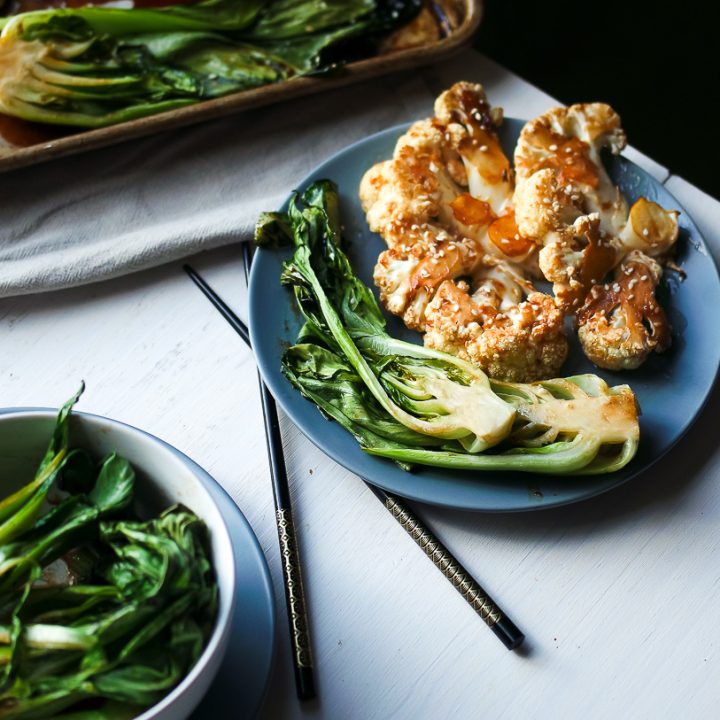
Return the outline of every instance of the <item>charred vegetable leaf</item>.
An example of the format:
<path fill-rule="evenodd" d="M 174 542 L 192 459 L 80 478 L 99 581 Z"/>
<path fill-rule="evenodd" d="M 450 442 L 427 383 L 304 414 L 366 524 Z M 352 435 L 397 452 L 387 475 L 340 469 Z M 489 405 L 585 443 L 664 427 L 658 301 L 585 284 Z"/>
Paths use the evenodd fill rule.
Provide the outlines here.
<path fill-rule="evenodd" d="M 0 111 L 31 121 L 98 128 L 316 71 L 319 67 L 349 58 L 362 51 L 352 45 L 360 40 L 365 44 L 412 18 L 419 10 L 421 0 L 277 0 L 268 3 L 255 0 L 206 0 L 198 3 L 151 9 L 125 9 L 98 7 L 44 10 L 0 19 Z"/>
<path fill-rule="evenodd" d="M 282 368 L 289 380 L 326 415 L 350 431 L 368 453 L 393 459 L 404 467 L 420 464 L 471 470 L 513 470 L 557 474 L 603 473 L 622 468 L 636 453 L 639 435 L 635 397 L 628 386 L 609 387 L 597 376 L 587 375 L 530 384 L 491 382 L 481 370 L 455 357 L 394 339 L 386 333 L 384 317 L 371 290 L 353 273 L 349 260 L 340 247 L 340 223 L 337 191 L 330 181 L 319 181 L 291 200 L 287 214 L 264 214 L 255 234 L 267 244 L 276 244 L 291 228 L 295 247 L 293 258 L 284 265 L 281 281 L 292 289 L 305 321 L 297 344 L 284 353 Z"/>

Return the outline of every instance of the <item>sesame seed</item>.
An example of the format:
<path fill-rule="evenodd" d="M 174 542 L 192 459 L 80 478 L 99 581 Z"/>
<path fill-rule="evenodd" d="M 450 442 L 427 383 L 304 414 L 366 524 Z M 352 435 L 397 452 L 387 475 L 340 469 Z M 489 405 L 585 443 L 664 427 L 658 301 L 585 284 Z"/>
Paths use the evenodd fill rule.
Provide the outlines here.
<path fill-rule="evenodd" d="M 552 144 L 549 146 L 549 150 L 553 152 L 555 152 L 558 150 L 558 146 L 556 144 Z"/>
<path fill-rule="evenodd" d="M 479 148 L 481 152 L 486 152 L 488 151 L 488 147 L 487 145 L 483 145 Z"/>
<path fill-rule="evenodd" d="M 643 236 L 647 237 L 649 234 L 649 230 L 646 228 L 644 228 L 642 232 Z"/>
<path fill-rule="evenodd" d="M 642 275 L 640 279 L 643 282 L 648 280 L 648 276 L 646 275 Z"/>
<path fill-rule="evenodd" d="M 567 153 L 571 153 L 572 152 L 572 148 L 568 146 L 565 148 L 565 152 Z"/>
<path fill-rule="evenodd" d="M 620 292 L 621 287 L 620 286 L 618 282 L 614 283 L 612 287 L 614 292 Z"/>
<path fill-rule="evenodd" d="M 425 278 L 429 277 L 429 273 L 425 268 L 421 269 L 420 274 L 421 277 Z"/>
<path fill-rule="evenodd" d="M 437 165 L 433 162 L 432 161 L 429 165 L 430 172 L 437 173 L 439 169 Z"/>
<path fill-rule="evenodd" d="M 633 300 L 635 296 L 634 294 L 630 294 L 628 297 L 628 300 Z"/>

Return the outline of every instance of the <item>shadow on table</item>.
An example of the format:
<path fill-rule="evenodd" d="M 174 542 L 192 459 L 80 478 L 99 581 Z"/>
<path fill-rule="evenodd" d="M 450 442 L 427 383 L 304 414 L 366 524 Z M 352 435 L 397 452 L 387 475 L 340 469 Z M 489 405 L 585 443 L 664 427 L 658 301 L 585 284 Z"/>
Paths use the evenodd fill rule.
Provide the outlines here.
<path fill-rule="evenodd" d="M 640 514 L 659 514 L 683 512 L 691 503 L 695 492 L 705 483 L 716 481 L 709 471 L 712 462 L 720 459 L 716 427 L 720 402 L 720 383 L 714 387 L 704 408 L 683 439 L 663 458 L 647 470 L 623 485 L 604 494 L 575 504 L 530 512 L 492 514 L 462 511 L 425 505 L 418 507 L 420 513 L 432 524 L 448 525 L 468 533 L 517 539 L 530 539 L 549 529 L 560 530 L 566 535 L 576 533 L 586 536 L 590 533 L 613 531 L 628 523 L 636 523 Z"/>

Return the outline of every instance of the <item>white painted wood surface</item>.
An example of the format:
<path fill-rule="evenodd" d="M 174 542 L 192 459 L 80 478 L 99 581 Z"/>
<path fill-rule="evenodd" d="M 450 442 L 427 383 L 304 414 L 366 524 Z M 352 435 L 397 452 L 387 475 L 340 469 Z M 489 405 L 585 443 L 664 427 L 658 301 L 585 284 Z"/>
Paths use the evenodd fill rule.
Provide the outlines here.
<path fill-rule="evenodd" d="M 657 468 L 606 496 L 562 509 L 513 515 L 484 515 L 413 506 L 529 636 L 525 653 L 508 653 L 357 478 L 324 456 L 286 422 L 284 430 L 305 578 L 320 700 L 302 707 L 295 699 L 286 629 L 277 542 L 255 370 L 251 353 L 188 280 L 178 263 L 101 284 L 56 293 L 0 301 L 0 405 L 59 405 L 83 377 L 89 385 L 81 407 L 142 427 L 180 448 L 207 469 L 233 496 L 256 531 L 272 572 L 278 611 L 277 661 L 262 717 L 269 718 L 651 718 L 716 718 L 720 704 L 720 483 L 720 454 L 715 434 L 720 395 L 716 389 L 695 428 Z M 508 115 L 524 116 L 544 110 L 553 99 L 486 59 L 467 56 L 425 73 L 436 89 L 462 77 L 481 80 Z M 191 262 L 244 317 L 246 306 L 239 248 L 231 247 L 194 257 Z M 720 253 L 720 204 L 677 177 L 667 185 L 694 216 L 717 257 Z M 637 154 L 632 155 L 663 181 L 668 170 Z"/>

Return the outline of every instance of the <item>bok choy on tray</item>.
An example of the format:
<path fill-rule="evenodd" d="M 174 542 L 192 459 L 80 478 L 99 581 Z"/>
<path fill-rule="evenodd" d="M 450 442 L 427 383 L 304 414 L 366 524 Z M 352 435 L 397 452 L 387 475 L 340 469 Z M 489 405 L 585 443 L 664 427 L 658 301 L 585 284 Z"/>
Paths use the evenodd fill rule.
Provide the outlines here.
<path fill-rule="evenodd" d="M 204 522 L 187 509 L 174 505 L 150 520 L 140 520 L 132 511 L 135 472 L 127 461 L 113 452 L 98 465 L 83 449 L 69 446 L 69 419 L 77 395 L 61 409 L 50 444 L 33 480 L 0 502 L 0 718 L 47 718 L 61 716 L 71 718 L 132 718 L 161 699 L 189 672 L 204 648 L 216 615 L 217 591 Z"/>
<path fill-rule="evenodd" d="M 386 331 L 384 318 L 372 291 L 354 274 L 349 260 L 341 248 L 341 228 L 336 187 L 329 181 L 319 181 L 291 199 L 287 213 L 265 213 L 256 227 L 256 242 L 261 245 L 294 244 L 294 256 L 284 266 L 281 282 L 291 288 L 305 321 L 296 343 L 284 353 L 282 370 L 293 385 L 323 412 L 353 434 L 367 453 L 392 459 L 408 469 L 415 464 L 470 470 L 513 470 L 553 474 L 598 474 L 620 469 L 634 457 L 639 441 L 638 410 L 634 394 L 626 384 L 610 388 L 601 378 L 589 374 L 528 384 L 491 381 L 481 369 L 454 356 L 392 338 Z"/>
<path fill-rule="evenodd" d="M 199 3 L 125 9 L 96 6 L 42 10 L 0 19 L 0 112 L 30 121 L 84 127 L 101 127 L 189 105 L 196 102 L 322 70 L 351 59 L 372 54 L 378 40 L 410 20 L 420 11 L 421 0 L 204 0 Z"/>

